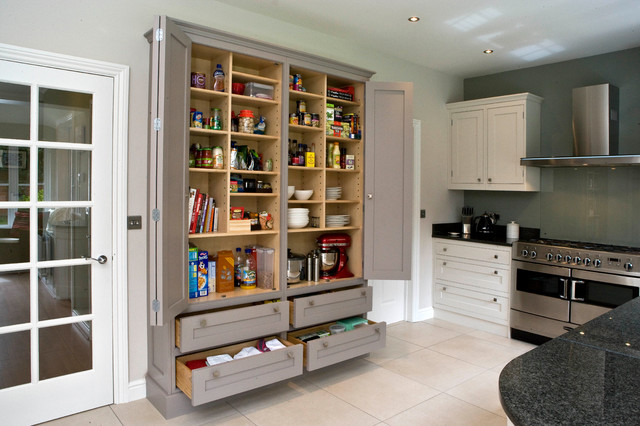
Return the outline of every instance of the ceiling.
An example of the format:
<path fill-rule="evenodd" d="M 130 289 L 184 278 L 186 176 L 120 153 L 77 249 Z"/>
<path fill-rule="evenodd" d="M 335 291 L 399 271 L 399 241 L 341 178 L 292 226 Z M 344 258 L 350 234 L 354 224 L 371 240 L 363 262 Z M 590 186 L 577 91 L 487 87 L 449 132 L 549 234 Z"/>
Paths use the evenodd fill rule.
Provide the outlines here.
<path fill-rule="evenodd" d="M 382 53 L 446 73 L 466 78 L 584 57 L 640 46 L 640 0 L 386 0 L 320 0 L 313 3 L 299 0 L 218 0 L 221 2 L 316 31 L 336 35 Z M 419 16 L 421 21 L 414 23 L 407 22 L 410 16 Z M 487 48 L 495 52 L 490 55 L 482 53 Z"/>

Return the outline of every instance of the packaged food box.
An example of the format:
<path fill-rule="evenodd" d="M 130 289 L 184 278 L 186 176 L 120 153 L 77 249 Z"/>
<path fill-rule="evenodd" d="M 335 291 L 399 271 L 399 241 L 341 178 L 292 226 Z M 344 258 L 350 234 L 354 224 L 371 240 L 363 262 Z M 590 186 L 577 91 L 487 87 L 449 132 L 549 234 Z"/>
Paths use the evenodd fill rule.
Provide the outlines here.
<path fill-rule="evenodd" d="M 234 291 L 234 260 L 232 250 L 222 250 L 217 252 L 216 267 L 216 293 Z"/>
<path fill-rule="evenodd" d="M 346 166 L 345 168 L 349 170 L 354 170 L 355 168 L 355 162 L 354 155 L 348 154 L 347 153 L 345 160 Z"/>
<path fill-rule="evenodd" d="M 209 288 L 208 277 L 209 268 L 208 259 L 208 251 L 198 251 L 197 279 L 197 291 L 198 293 L 197 297 L 204 297 L 208 295 Z"/>
<path fill-rule="evenodd" d="M 253 82 L 249 82 L 246 86 L 244 91 L 244 95 L 254 97 L 266 99 L 273 99 L 274 91 L 274 87 L 270 85 L 261 84 Z"/>
<path fill-rule="evenodd" d="M 195 247 L 190 247 L 188 251 L 188 274 L 189 294 L 189 298 L 198 298 L 198 249 Z"/>
<path fill-rule="evenodd" d="M 344 325 L 345 329 L 345 331 L 349 331 L 354 329 L 356 327 L 363 324 L 368 324 L 368 320 L 364 318 L 360 317 L 350 317 L 352 318 L 348 318 L 340 320 L 335 323 L 339 324 Z"/>
<path fill-rule="evenodd" d="M 213 293 L 216 292 L 216 264 L 215 259 L 213 256 L 209 256 L 209 260 L 208 258 L 209 264 L 209 293 Z"/>

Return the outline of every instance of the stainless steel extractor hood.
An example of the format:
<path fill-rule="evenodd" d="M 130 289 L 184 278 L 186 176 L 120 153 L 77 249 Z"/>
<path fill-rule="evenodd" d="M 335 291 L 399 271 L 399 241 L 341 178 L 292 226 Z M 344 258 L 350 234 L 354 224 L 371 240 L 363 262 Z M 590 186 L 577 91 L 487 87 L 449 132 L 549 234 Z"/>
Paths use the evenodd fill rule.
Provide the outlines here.
<path fill-rule="evenodd" d="M 609 84 L 602 84 L 573 89 L 573 156 L 567 157 L 530 157 L 521 159 L 521 165 L 527 166 L 548 167 L 611 166 L 621 166 L 640 165 L 640 155 L 618 155 L 618 115 L 619 93 L 618 88 Z"/>

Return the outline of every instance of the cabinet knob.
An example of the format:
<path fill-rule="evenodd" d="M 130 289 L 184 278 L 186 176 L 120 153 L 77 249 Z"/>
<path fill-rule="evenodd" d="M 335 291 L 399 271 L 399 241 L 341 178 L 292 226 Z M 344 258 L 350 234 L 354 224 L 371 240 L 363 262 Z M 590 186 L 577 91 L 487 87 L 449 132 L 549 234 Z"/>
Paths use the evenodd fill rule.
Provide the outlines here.
<path fill-rule="evenodd" d="M 481 178 L 477 178 L 477 182 L 481 182 Z"/>
<path fill-rule="evenodd" d="M 213 375 L 214 378 L 218 378 L 220 376 L 220 372 L 218 370 L 214 370 L 212 375 Z"/>
<path fill-rule="evenodd" d="M 495 269 L 494 274 L 497 275 L 498 273 L 497 269 L 496 271 Z"/>
<path fill-rule="evenodd" d="M 494 259 L 498 259 L 498 255 L 494 255 Z"/>
<path fill-rule="evenodd" d="M 488 178 L 488 182 L 492 182 L 492 179 L 490 178 Z"/>
<path fill-rule="evenodd" d="M 445 265 L 448 263 L 444 262 L 442 264 L 443 266 L 447 266 Z"/>
<path fill-rule="evenodd" d="M 443 249 L 443 252 L 446 252 L 447 250 L 447 249 L 445 246 Z"/>
<path fill-rule="evenodd" d="M 323 342 L 323 347 L 326 348 L 328 347 L 329 343 L 326 341 Z"/>
<path fill-rule="evenodd" d="M 448 288 L 444 287 L 443 286 L 442 291 L 446 291 L 447 289 Z"/>
<path fill-rule="evenodd" d="M 371 199 L 373 198 L 373 194 L 369 193 L 367 195 L 367 199 Z"/>
<path fill-rule="evenodd" d="M 288 358 L 292 359 L 294 358 L 294 354 L 292 352 L 288 352 L 287 354 Z"/>
<path fill-rule="evenodd" d="M 493 298 L 493 302 L 497 302 L 498 301 L 497 298 Z"/>
<path fill-rule="evenodd" d="M 273 309 L 274 313 L 276 313 L 280 312 L 280 310 L 278 306 L 275 306 Z"/>
<path fill-rule="evenodd" d="M 203 328 L 207 326 L 207 322 L 206 319 L 201 319 L 200 323 L 200 327 Z"/>
<path fill-rule="evenodd" d="M 364 296 L 362 297 L 366 296 L 366 290 L 362 290 L 361 292 L 361 296 Z"/>
<path fill-rule="evenodd" d="M 314 300 L 309 300 L 308 304 L 311 306 L 313 306 L 315 304 Z"/>

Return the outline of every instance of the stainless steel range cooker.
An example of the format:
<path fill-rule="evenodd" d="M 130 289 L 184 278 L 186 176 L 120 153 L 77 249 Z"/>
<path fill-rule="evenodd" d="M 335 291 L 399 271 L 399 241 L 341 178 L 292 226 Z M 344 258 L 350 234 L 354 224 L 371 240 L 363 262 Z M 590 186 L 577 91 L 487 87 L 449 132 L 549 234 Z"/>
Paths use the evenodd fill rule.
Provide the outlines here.
<path fill-rule="evenodd" d="M 511 302 L 511 337 L 535 343 L 540 343 L 562 334 L 638 296 L 640 288 L 640 249 L 636 248 L 556 240 L 515 241 L 513 248 L 513 282 Z"/>

